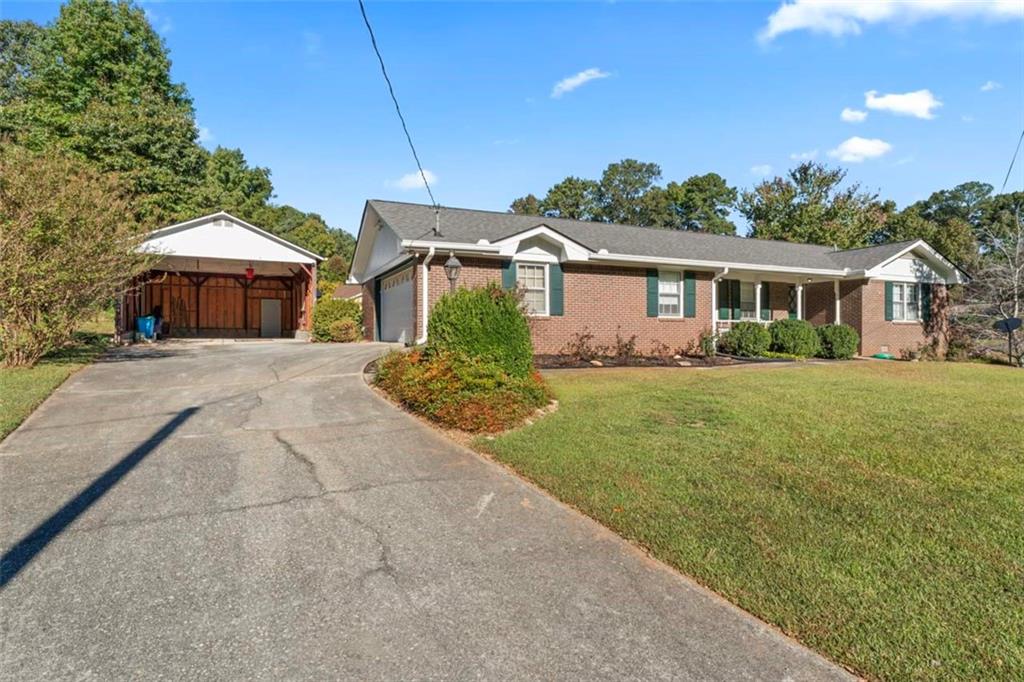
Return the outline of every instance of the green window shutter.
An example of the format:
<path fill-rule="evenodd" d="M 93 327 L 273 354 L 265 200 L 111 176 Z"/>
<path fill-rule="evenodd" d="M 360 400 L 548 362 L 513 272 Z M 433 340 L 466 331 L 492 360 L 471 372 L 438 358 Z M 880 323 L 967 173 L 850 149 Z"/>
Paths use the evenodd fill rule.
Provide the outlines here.
<path fill-rule="evenodd" d="M 788 319 L 797 319 L 797 294 L 795 285 L 790 285 L 788 289 Z"/>
<path fill-rule="evenodd" d="M 683 312 L 685 317 L 692 318 L 696 316 L 696 284 L 695 273 L 691 271 L 685 271 L 683 274 L 683 294 L 684 298 L 683 305 Z"/>
<path fill-rule="evenodd" d="M 729 320 L 731 308 L 730 305 L 729 280 L 719 280 L 717 293 L 718 303 L 718 320 Z"/>
<path fill-rule="evenodd" d="M 760 295 L 761 301 L 761 312 L 760 310 L 761 319 L 766 321 L 771 319 L 772 313 L 770 306 L 770 290 L 768 282 L 762 282 L 761 285 Z"/>
<path fill-rule="evenodd" d="M 647 291 L 647 317 L 658 317 L 658 292 L 659 284 L 658 271 L 655 269 L 648 269 L 646 273 Z"/>
<path fill-rule="evenodd" d="M 932 283 L 922 283 L 920 295 L 921 317 L 922 321 L 926 323 L 930 322 L 931 318 L 932 294 Z"/>
<path fill-rule="evenodd" d="M 893 282 L 885 282 L 884 297 L 884 319 L 887 321 L 893 321 Z"/>
<path fill-rule="evenodd" d="M 506 261 L 502 261 L 502 287 L 507 290 L 511 290 L 516 288 L 516 270 L 514 262 L 510 260 Z"/>
<path fill-rule="evenodd" d="M 550 265 L 549 269 L 550 287 L 549 293 L 550 303 L 550 316 L 564 316 L 564 279 L 562 267 L 560 263 L 555 263 Z"/>
<path fill-rule="evenodd" d="M 730 280 L 732 316 L 732 320 L 740 320 L 742 316 L 741 305 L 741 288 L 739 280 Z"/>

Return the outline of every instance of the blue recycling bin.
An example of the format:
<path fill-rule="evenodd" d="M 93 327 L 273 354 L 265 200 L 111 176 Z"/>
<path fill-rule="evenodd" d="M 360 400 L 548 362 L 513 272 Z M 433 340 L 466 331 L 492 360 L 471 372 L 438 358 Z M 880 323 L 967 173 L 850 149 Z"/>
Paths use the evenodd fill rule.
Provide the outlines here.
<path fill-rule="evenodd" d="M 136 318 L 136 327 L 138 332 L 148 339 L 153 339 L 155 335 L 155 316 L 141 316 Z"/>

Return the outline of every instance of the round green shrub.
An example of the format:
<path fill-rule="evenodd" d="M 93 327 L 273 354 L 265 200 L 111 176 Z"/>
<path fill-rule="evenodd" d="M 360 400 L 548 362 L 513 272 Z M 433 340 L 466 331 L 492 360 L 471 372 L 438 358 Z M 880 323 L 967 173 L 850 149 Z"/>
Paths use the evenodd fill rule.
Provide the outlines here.
<path fill-rule="evenodd" d="M 761 325 L 755 322 L 738 322 L 728 331 L 719 338 L 719 349 L 728 354 L 745 357 L 760 357 L 769 351 L 772 339 L 771 334 Z"/>
<path fill-rule="evenodd" d="M 838 325 L 825 325 L 817 328 L 821 348 L 819 353 L 820 357 L 834 359 L 850 359 L 856 354 L 859 344 L 859 335 L 853 327 L 843 324 Z"/>
<path fill-rule="evenodd" d="M 528 323 L 521 309 L 518 296 L 492 284 L 482 288 L 461 289 L 443 296 L 435 305 L 429 319 L 427 348 L 429 353 L 446 352 L 494 362 L 510 375 L 521 378 L 529 375 L 533 366 L 533 350 Z"/>
<path fill-rule="evenodd" d="M 332 323 L 342 320 L 352 320 L 358 329 L 362 323 L 362 310 L 359 302 L 343 299 L 335 299 L 328 297 L 321 297 L 314 307 L 312 323 L 312 336 L 315 341 L 322 342 L 328 342 L 333 340 L 331 330 Z"/>
<path fill-rule="evenodd" d="M 331 342 L 350 343 L 359 340 L 361 334 L 361 330 L 358 324 L 352 319 L 347 318 L 336 320 L 330 324 L 329 330 Z"/>
<path fill-rule="evenodd" d="M 771 351 L 793 355 L 800 357 L 814 357 L 820 350 L 820 342 L 819 337 L 813 326 L 805 320 L 791 319 L 783 319 L 772 322 L 768 328 L 771 338 Z"/>

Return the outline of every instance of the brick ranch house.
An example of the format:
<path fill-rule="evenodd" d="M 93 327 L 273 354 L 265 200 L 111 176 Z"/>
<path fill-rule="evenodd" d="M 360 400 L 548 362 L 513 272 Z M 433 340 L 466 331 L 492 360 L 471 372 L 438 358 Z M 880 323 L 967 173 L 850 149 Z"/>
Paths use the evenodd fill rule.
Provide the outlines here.
<path fill-rule="evenodd" d="M 418 344 L 426 341 L 429 310 L 450 287 L 443 265 L 452 253 L 463 265 L 456 285 L 472 288 L 492 281 L 523 289 L 536 353 L 558 353 L 584 329 L 594 335 L 593 344 L 606 345 L 636 335 L 637 349 L 643 352 L 695 348 L 702 333 L 726 331 L 737 320 L 768 321 L 785 318 L 805 319 L 816 325 L 844 323 L 854 327 L 861 337 L 860 355 L 916 349 L 936 336 L 931 320 L 942 320 L 948 286 L 964 282 L 964 272 L 922 240 L 842 251 L 823 246 L 444 207 L 437 212 L 429 205 L 372 200 L 365 204 L 349 281 L 362 285 L 366 339 Z"/>

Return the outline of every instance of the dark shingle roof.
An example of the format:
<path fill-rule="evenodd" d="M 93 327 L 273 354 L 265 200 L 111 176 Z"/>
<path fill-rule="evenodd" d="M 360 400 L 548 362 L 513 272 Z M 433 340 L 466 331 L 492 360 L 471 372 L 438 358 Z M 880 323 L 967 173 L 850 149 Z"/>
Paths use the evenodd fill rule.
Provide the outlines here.
<path fill-rule="evenodd" d="M 402 239 L 461 243 L 494 242 L 543 224 L 596 252 L 605 248 L 609 253 L 637 256 L 675 258 L 752 265 L 762 265 L 826 270 L 861 269 L 875 265 L 906 246 L 908 242 L 848 251 L 835 251 L 831 247 L 728 236 L 537 216 L 443 207 L 440 213 L 441 237 L 433 235 L 435 217 L 433 206 L 371 199 L 369 203 L 387 225 Z"/>

